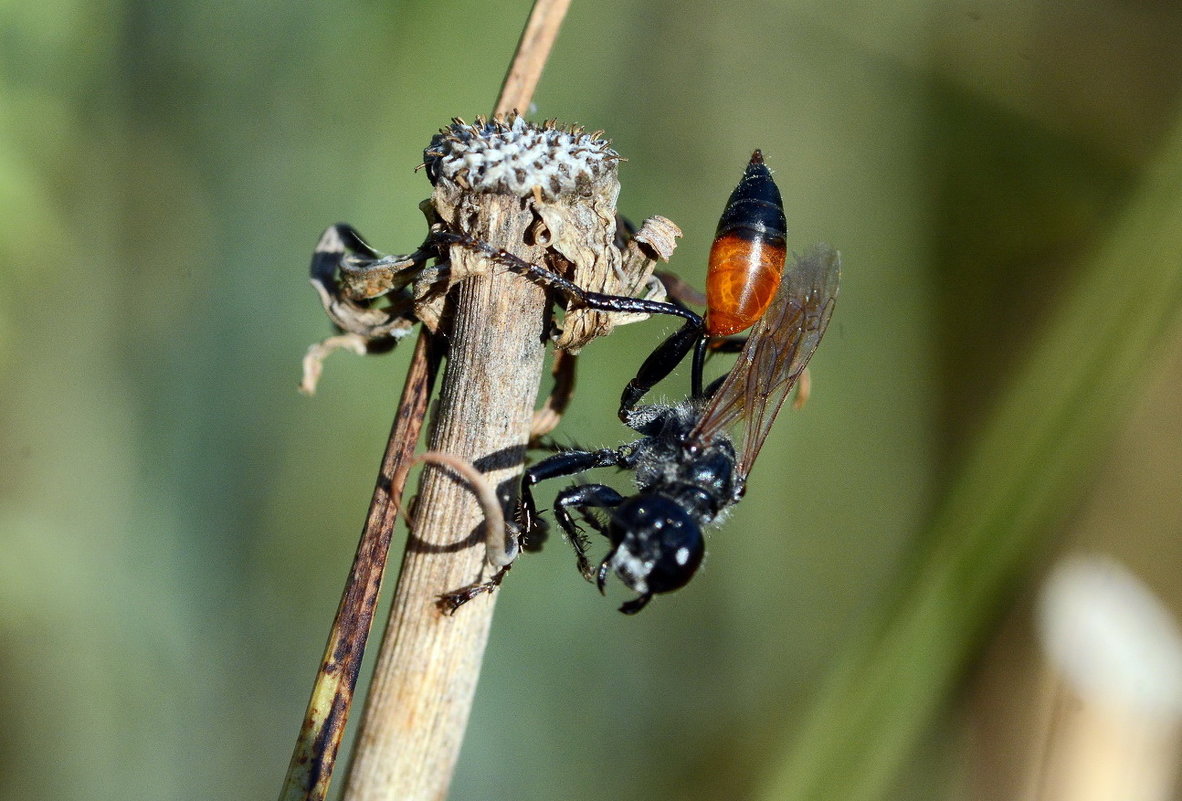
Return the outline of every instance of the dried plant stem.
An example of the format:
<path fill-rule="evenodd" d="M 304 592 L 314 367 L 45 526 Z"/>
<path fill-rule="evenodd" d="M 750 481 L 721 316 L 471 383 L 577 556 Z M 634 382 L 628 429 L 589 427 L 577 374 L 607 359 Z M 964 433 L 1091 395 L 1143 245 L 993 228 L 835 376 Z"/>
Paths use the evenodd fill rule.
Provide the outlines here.
<path fill-rule="evenodd" d="M 414 513 L 416 524 L 409 540 L 343 796 L 346 801 L 441 799 L 446 796 L 470 712 L 493 611 L 494 593 L 473 600 L 452 617 L 443 617 L 435 603 L 439 593 L 472 582 L 480 573 L 484 559 L 482 511 L 470 489 L 441 469 L 425 469 Z M 518 277 L 483 269 L 477 254 L 453 247 L 452 262 L 479 273 L 458 286 L 447 364 L 429 448 L 475 464 L 505 497 L 520 473 L 543 364 L 546 297 L 542 290 Z M 527 107 L 569 0 L 537 0 L 495 112 Z M 521 251 L 526 228 L 532 221 L 516 198 L 485 196 L 470 232 L 497 247 L 504 247 L 531 259 L 541 254 Z"/>
<path fill-rule="evenodd" d="M 448 618 L 435 605 L 440 592 L 470 583 L 480 575 L 484 557 L 483 512 L 469 487 L 443 470 L 427 468 L 413 515 L 417 521 L 405 554 L 389 622 L 370 691 L 344 797 L 349 801 L 385 799 L 437 799 L 445 796 L 465 728 L 491 620 L 494 595 L 482 595 Z M 429 449 L 476 463 L 490 483 L 503 489 L 513 486 L 520 471 L 542 369 L 545 295 L 537 286 L 503 273 L 478 276 L 460 284 L 449 356 Z M 481 235 L 500 248 L 521 242 L 530 219 L 514 197 L 487 196 L 481 210 Z M 477 254 L 455 250 L 453 260 L 478 259 Z"/>

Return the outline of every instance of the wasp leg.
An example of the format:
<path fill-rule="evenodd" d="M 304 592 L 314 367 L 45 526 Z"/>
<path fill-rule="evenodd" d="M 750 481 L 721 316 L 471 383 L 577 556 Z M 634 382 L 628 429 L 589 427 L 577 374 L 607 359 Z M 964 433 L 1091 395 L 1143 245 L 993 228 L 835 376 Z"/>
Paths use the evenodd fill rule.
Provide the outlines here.
<path fill-rule="evenodd" d="M 621 450 L 601 449 L 596 451 L 576 450 L 562 451 L 531 466 L 524 471 L 518 503 L 517 518 L 528 550 L 539 550 L 546 537 L 545 525 L 538 512 L 531 488 L 540 481 L 577 474 L 597 467 L 626 466 L 627 458 Z"/>
<path fill-rule="evenodd" d="M 456 590 L 440 594 L 436 600 L 436 606 L 445 615 L 453 615 L 462 605 L 484 593 L 490 593 L 500 585 L 513 563 L 509 562 L 498 569 L 486 581 L 479 581 Z"/>
<path fill-rule="evenodd" d="M 597 311 L 642 314 L 663 314 L 681 317 L 688 322 L 701 326 L 701 317 L 689 309 L 669 302 L 587 291 L 573 282 L 545 267 L 524 260 L 505 250 L 497 248 L 471 235 L 440 231 L 433 234 L 433 242 L 456 244 L 482 254 L 491 261 L 528 280 L 543 288 L 558 294 L 572 308 L 585 308 Z"/>
<path fill-rule="evenodd" d="M 622 394 L 619 412 L 619 417 L 627 423 L 628 415 L 642 397 L 657 383 L 669 375 L 691 350 L 698 349 L 703 355 L 695 357 L 693 379 L 694 396 L 701 396 L 701 363 L 704 358 L 704 323 L 700 316 L 681 304 L 586 291 L 569 280 L 546 268 L 526 261 L 508 252 L 469 235 L 438 230 L 433 241 L 458 245 L 481 253 L 491 261 L 562 297 L 569 309 L 588 309 L 605 312 L 647 314 L 663 314 L 681 317 L 685 321 L 680 329 L 665 340 L 643 363 L 637 375 L 627 386 Z"/>
<path fill-rule="evenodd" d="M 739 353 L 747 342 L 747 337 L 729 337 L 721 339 L 707 341 L 704 348 L 705 353 Z M 697 397 L 708 399 L 712 397 L 727 378 L 727 374 L 724 374 L 703 389 Z M 695 367 L 700 373 L 701 368 L 695 361 Z M 698 351 L 695 351 L 695 359 L 698 359 Z"/>
<path fill-rule="evenodd" d="M 695 351 L 691 380 L 694 397 L 702 397 L 702 365 L 706 340 L 701 319 L 695 315 L 692 319 L 687 318 L 686 323 L 657 347 L 642 364 L 635 377 L 628 382 L 622 394 L 618 413 L 621 420 L 628 424 L 630 414 L 642 397 L 655 385 L 669 375 L 691 350 Z"/>
<path fill-rule="evenodd" d="M 525 550 L 538 550 L 545 538 L 544 522 L 538 513 L 530 487 L 542 480 L 572 475 L 597 467 L 620 466 L 627 463 L 627 454 L 609 449 L 594 451 L 565 451 L 545 459 L 527 469 L 523 475 L 517 515 L 522 545 Z M 580 570 L 588 578 L 592 573 L 586 557 L 586 542 L 565 506 L 617 505 L 623 499 L 616 493 L 614 502 L 606 493 L 615 491 L 603 485 L 604 492 L 597 498 L 590 495 L 583 500 L 570 491 L 585 489 L 581 486 L 571 488 L 561 493 L 556 504 L 555 514 L 575 549 Z M 436 604 L 444 614 L 452 614 L 461 606 L 481 594 L 490 592 L 502 582 L 513 563 L 509 562 L 496 571 L 489 579 L 440 595 Z M 573 499 L 563 503 L 562 495 L 571 495 Z"/>
<path fill-rule="evenodd" d="M 576 562 L 580 572 L 589 582 L 594 580 L 595 574 L 587 557 L 588 542 L 571 515 L 571 508 L 579 511 L 584 520 L 601 534 L 607 536 L 601 521 L 588 511 L 592 508 L 613 508 L 623 502 L 625 498 L 612 488 L 601 484 L 575 485 L 562 491 L 556 496 L 554 513 L 557 521 L 566 533 L 571 544 L 576 553 Z"/>
<path fill-rule="evenodd" d="M 732 340 L 712 340 L 706 337 L 703 325 L 698 340 L 691 343 L 680 340 L 682 336 L 689 337 L 688 332 L 679 332 L 675 335 L 680 341 L 672 345 L 662 344 L 670 349 L 659 357 L 661 362 L 670 366 L 652 370 L 648 375 L 637 377 L 626 389 L 621 403 L 620 418 L 626 422 L 625 412 L 630 411 L 644 394 L 678 364 L 692 345 L 694 352 L 691 370 L 691 393 L 694 398 L 708 397 L 711 393 L 703 390 L 703 375 L 705 358 L 708 352 L 738 352 L 746 340 L 735 338 L 739 345 L 732 351 Z M 669 302 L 684 308 L 707 305 L 707 296 L 674 273 L 658 271 L 653 274 L 664 287 Z"/>

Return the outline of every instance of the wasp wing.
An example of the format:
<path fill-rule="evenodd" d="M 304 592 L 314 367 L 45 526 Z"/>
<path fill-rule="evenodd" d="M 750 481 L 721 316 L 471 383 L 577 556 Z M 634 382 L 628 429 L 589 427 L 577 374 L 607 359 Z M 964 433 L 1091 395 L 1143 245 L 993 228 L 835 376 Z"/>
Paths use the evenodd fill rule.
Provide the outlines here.
<path fill-rule="evenodd" d="M 756 325 L 728 375 L 709 401 L 689 438 L 690 442 L 706 444 L 742 420 L 742 429 L 736 436 L 736 446 L 739 454 L 738 471 L 741 480 L 746 478 L 779 410 L 815 351 L 825 331 L 836 301 L 840 271 L 840 255 L 827 244 L 814 246 L 786 272 L 771 306 Z"/>

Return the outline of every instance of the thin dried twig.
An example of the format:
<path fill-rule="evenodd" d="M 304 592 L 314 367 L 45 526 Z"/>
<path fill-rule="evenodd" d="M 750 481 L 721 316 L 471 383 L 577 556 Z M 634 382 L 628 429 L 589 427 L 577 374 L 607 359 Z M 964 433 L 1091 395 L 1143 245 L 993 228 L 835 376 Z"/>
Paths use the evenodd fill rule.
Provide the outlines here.
<path fill-rule="evenodd" d="M 280 796 L 281 801 L 322 801 L 326 796 L 351 704 L 377 602 L 401 495 L 405 485 L 409 463 L 418 440 L 437 370 L 438 358 L 432 356 L 431 336 L 424 328 L 417 341 L 356 554 L 334 621 Z"/>
<path fill-rule="evenodd" d="M 570 5 L 571 0 L 536 0 L 517 47 L 514 59 L 504 79 L 501 91 L 494 109 L 494 116 L 507 114 L 516 109 L 522 113 L 526 113 L 562 22 Z"/>

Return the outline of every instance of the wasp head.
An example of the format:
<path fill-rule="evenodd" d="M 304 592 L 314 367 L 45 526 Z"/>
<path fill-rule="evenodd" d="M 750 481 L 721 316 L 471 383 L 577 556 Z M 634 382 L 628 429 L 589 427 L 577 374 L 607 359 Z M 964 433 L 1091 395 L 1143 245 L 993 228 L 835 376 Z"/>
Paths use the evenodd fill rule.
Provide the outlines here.
<path fill-rule="evenodd" d="M 699 523 L 684 507 L 665 495 L 643 494 L 628 499 L 615 510 L 608 528 L 608 534 L 613 546 L 598 570 L 598 583 L 602 592 L 609 571 L 614 571 L 624 584 L 641 596 L 623 605 L 620 610 L 631 615 L 644 607 L 654 594 L 670 592 L 684 586 L 694 575 L 704 556 L 704 542 Z"/>

